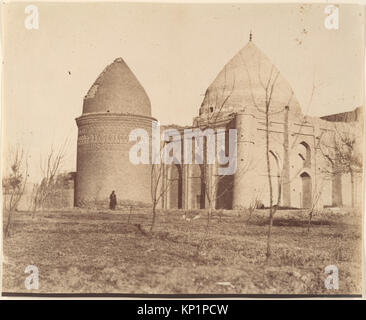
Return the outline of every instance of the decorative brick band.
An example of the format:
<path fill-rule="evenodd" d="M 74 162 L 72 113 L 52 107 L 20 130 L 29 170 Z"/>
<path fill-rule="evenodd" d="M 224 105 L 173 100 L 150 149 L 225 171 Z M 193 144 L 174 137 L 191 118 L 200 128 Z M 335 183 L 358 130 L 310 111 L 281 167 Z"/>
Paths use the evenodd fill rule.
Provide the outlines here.
<path fill-rule="evenodd" d="M 152 117 L 124 114 L 95 113 L 84 115 L 76 119 L 79 130 L 78 135 L 78 147 L 98 149 L 113 149 L 113 145 L 127 144 L 129 142 L 128 137 L 130 132 L 134 129 L 139 128 L 143 128 L 147 130 L 147 132 L 151 132 L 151 123 L 156 120 Z"/>

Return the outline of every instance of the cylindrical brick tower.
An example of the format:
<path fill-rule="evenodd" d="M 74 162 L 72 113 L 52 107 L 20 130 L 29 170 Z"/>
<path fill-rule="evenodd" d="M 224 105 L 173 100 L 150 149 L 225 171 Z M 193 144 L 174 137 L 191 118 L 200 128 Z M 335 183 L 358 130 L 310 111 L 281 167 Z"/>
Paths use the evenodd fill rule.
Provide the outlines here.
<path fill-rule="evenodd" d="M 75 191 L 75 206 L 81 207 L 86 206 L 107 205 L 111 190 L 116 191 L 118 203 L 129 202 L 136 202 L 151 203 L 150 191 L 151 175 L 150 165 L 146 164 L 135 165 L 129 161 L 129 150 L 137 142 L 129 142 L 129 135 L 132 130 L 138 128 L 145 129 L 151 137 L 151 128 L 152 122 L 150 101 L 144 89 L 122 58 L 118 58 L 102 72 L 88 92 L 84 99 L 82 116 L 76 119 L 78 130 L 77 155 L 77 169 Z"/>

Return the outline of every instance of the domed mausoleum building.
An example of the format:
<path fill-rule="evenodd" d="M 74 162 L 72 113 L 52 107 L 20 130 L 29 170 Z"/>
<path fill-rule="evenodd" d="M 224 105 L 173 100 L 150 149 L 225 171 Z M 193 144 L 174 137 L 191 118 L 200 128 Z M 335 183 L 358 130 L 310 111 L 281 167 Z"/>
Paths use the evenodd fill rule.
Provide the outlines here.
<path fill-rule="evenodd" d="M 270 60 L 252 41 L 250 36 L 250 41 L 226 64 L 206 91 L 198 116 L 194 118 L 191 126 L 165 126 L 175 130 L 175 135 L 179 135 L 183 144 L 184 129 L 197 129 L 204 130 L 208 128 L 227 133 L 231 129 L 236 129 L 236 170 L 232 175 L 220 176 L 220 166 L 216 161 L 205 174 L 203 166 L 198 163 L 184 164 L 176 163 L 164 166 L 161 182 L 165 189 L 159 204 L 163 209 L 205 209 L 208 205 L 207 185 L 211 187 L 210 196 L 215 208 L 233 209 L 249 207 L 255 203 L 263 207 L 274 205 L 297 208 L 355 206 L 362 206 L 362 180 L 359 172 L 343 170 L 345 164 L 340 164 L 334 152 L 338 137 L 347 134 L 355 144 L 355 155 L 362 154 L 362 116 L 361 107 L 352 111 L 320 118 L 305 116 L 291 86 Z M 79 131 L 78 140 L 75 206 L 93 205 L 100 202 L 106 205 L 111 191 L 115 190 L 119 200 L 131 201 L 137 203 L 151 203 L 151 167 L 147 164 L 132 164 L 129 159 L 129 150 L 136 143 L 127 141 L 132 129 L 143 128 L 151 135 L 152 120 L 150 102 L 143 88 L 123 60 L 119 58 L 106 68 L 97 79 L 84 99 L 83 115 L 76 119 Z M 267 163 L 267 130 L 269 142 L 270 177 L 272 188 L 270 193 Z M 269 113 L 268 130 L 266 124 L 266 107 Z M 198 138 L 193 138 L 194 145 Z"/>

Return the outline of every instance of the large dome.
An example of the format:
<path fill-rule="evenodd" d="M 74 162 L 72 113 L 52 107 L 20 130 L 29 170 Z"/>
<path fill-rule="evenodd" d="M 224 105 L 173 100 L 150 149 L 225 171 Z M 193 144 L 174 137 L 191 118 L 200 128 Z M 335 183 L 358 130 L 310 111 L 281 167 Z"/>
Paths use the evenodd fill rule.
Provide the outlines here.
<path fill-rule="evenodd" d="M 94 113 L 118 113 L 140 115 L 151 116 L 151 106 L 150 101 L 144 89 L 122 58 L 117 58 L 113 63 L 107 66 L 97 79 L 89 90 L 84 99 L 83 110 L 83 114 Z"/>
<path fill-rule="evenodd" d="M 291 111 L 296 113 L 301 112 L 300 106 L 288 82 L 282 76 L 277 69 L 265 55 L 250 40 L 247 45 L 236 54 L 225 66 L 207 90 L 200 110 L 200 114 L 218 111 L 227 112 L 234 112 L 248 108 L 255 107 L 264 111 L 266 98 L 266 87 L 270 87 L 274 82 L 273 93 L 271 99 L 270 112 L 282 111 L 285 106 L 289 106 Z M 270 85 L 266 86 L 269 80 Z"/>

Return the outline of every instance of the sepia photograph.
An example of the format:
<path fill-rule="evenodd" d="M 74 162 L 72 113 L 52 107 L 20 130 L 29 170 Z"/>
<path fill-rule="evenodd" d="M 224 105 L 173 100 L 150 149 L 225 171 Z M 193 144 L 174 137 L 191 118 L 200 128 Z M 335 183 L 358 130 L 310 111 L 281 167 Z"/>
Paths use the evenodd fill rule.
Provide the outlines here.
<path fill-rule="evenodd" d="M 365 6 L 357 3 L 301 2 L 278 3 L 242 2 L 51 2 L 3 1 L 1 7 L 1 137 L 2 211 L 1 291 L 3 297 L 77 296 L 94 297 L 223 297 L 254 298 L 277 297 L 362 298 L 364 293 L 363 236 L 364 194 L 363 190 Z"/>

